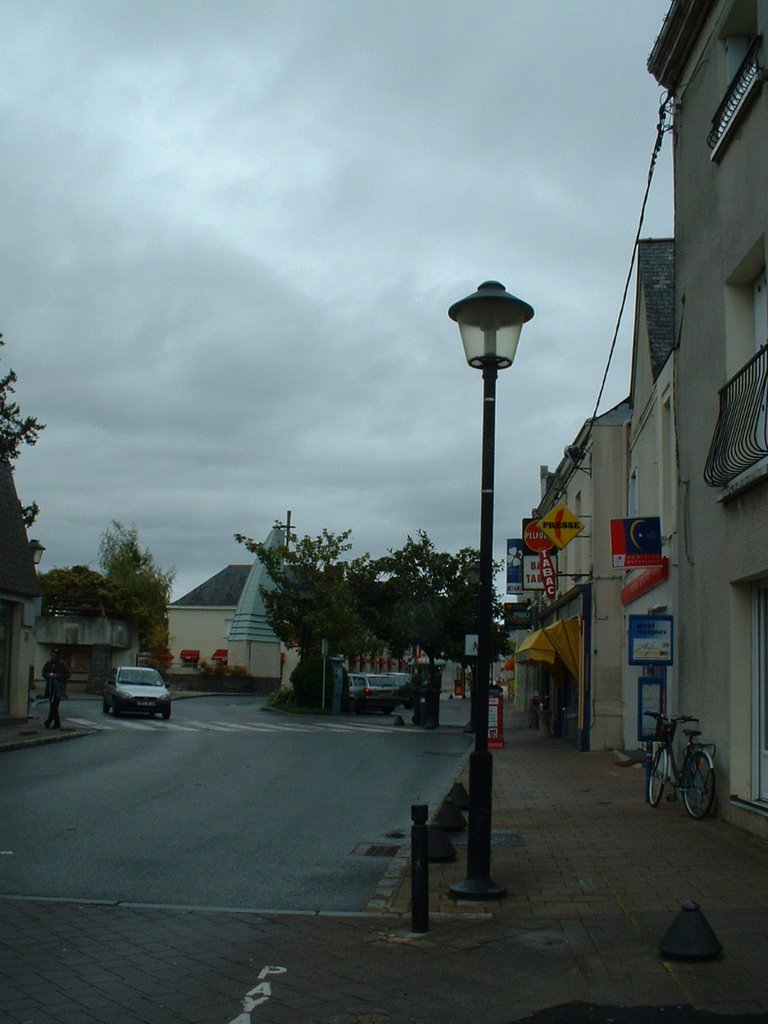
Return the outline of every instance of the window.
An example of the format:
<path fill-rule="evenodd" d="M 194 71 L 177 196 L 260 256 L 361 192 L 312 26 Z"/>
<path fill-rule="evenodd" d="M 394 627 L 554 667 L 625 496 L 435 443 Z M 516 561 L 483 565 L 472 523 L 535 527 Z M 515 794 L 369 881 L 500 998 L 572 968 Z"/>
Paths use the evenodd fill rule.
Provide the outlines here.
<path fill-rule="evenodd" d="M 673 413 L 671 399 L 670 389 L 666 389 L 661 402 L 660 449 L 660 507 L 662 535 L 669 536 L 675 531 L 676 502 L 677 486 Z"/>
<path fill-rule="evenodd" d="M 753 614 L 754 696 L 754 744 L 755 756 L 753 766 L 755 780 L 754 795 L 758 800 L 768 800 L 768 590 L 764 585 L 754 589 Z"/>
<path fill-rule="evenodd" d="M 762 77 L 760 63 L 761 37 L 757 35 L 757 14 L 755 0 L 735 0 L 725 21 L 720 35 L 721 55 L 721 76 L 723 84 L 724 97 L 712 120 L 712 126 L 706 142 L 712 151 L 711 160 L 719 160 L 727 144 L 734 137 L 733 129 L 743 117 L 762 84 Z"/>
<path fill-rule="evenodd" d="M 760 238 L 728 281 L 725 290 L 726 365 L 729 380 L 720 390 L 718 420 L 704 472 L 704 480 L 711 486 L 728 487 L 731 494 L 743 486 L 750 486 L 768 472 L 768 291 L 766 287 L 765 238 Z"/>
<path fill-rule="evenodd" d="M 752 302 L 754 318 L 754 350 L 757 351 L 768 342 L 768 290 L 766 286 L 766 269 L 764 265 L 752 284 Z"/>

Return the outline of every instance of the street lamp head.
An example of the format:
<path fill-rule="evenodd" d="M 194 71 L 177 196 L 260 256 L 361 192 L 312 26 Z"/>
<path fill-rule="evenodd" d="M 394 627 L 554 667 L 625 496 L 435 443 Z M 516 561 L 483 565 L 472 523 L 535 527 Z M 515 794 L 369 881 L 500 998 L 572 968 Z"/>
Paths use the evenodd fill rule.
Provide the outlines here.
<path fill-rule="evenodd" d="M 41 561 L 45 548 L 38 539 L 30 539 L 28 542 L 30 551 L 35 565 L 39 565 Z"/>
<path fill-rule="evenodd" d="M 533 318 L 534 310 L 529 304 L 507 292 L 503 285 L 495 281 L 486 281 L 478 287 L 476 292 L 453 304 L 449 309 L 449 317 L 458 323 L 467 361 L 471 367 L 482 369 L 489 365 L 501 369 L 512 366 L 523 324 Z"/>

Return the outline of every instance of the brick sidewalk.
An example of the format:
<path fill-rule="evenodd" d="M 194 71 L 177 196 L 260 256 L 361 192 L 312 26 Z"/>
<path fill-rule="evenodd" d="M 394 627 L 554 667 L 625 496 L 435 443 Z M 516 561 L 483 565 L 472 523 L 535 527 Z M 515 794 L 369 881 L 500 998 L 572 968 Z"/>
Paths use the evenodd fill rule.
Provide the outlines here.
<path fill-rule="evenodd" d="M 310 915 L 227 912 L 121 904 L 0 899 L 0 1020 L 20 1024 L 211 1024 L 292 1022 L 299 1024 L 460 1024 L 478 1017 L 485 1024 L 508 1024 L 538 1011 L 578 1001 L 612 1007 L 666 1006 L 665 1020 L 704 1020 L 704 1010 L 768 1021 L 768 844 L 714 818 L 698 822 L 688 818 L 681 803 L 645 804 L 643 769 L 619 766 L 611 753 L 580 753 L 526 729 L 509 729 L 506 748 L 494 753 L 493 879 L 509 890 L 505 899 L 492 903 L 455 903 L 448 886 L 466 874 L 465 833 L 451 835 L 459 856 L 455 863 L 430 865 L 430 930 L 421 936 L 411 934 L 408 848 L 395 859 L 370 907 L 374 914 Z M 664 962 L 657 945 L 687 899 L 697 901 L 724 948 L 721 958 L 704 962 Z M 286 968 L 268 979 L 270 995 L 245 1017 L 245 999 L 267 966 Z M 444 707 L 444 728 L 459 728 L 467 707 L 454 701 Z M 569 1016 L 567 1020 L 624 1021 L 623 1010 L 600 1015 Z"/>
<path fill-rule="evenodd" d="M 644 987 L 649 1004 L 670 979 L 690 1003 L 724 1013 L 768 1013 L 768 844 L 712 816 L 699 822 L 687 817 L 681 800 L 652 808 L 644 800 L 645 770 L 638 766 L 622 766 L 612 752 L 581 753 L 527 729 L 508 730 L 505 749 L 494 752 L 494 788 L 491 878 L 508 889 L 505 899 L 487 903 L 455 901 L 448 886 L 466 875 L 466 832 L 446 834 L 458 851 L 456 862 L 430 865 L 430 913 L 438 915 L 487 915 L 487 920 L 519 930 L 550 930 L 553 942 L 580 946 L 586 967 L 616 984 L 623 977 L 628 1002 L 636 1002 Z M 657 946 L 685 902 L 697 902 L 725 950 L 719 960 L 702 963 L 663 963 Z M 388 910 L 404 916 L 410 914 L 410 873 L 406 868 L 394 884 Z"/>
<path fill-rule="evenodd" d="M 712 910 L 739 907 L 768 907 L 768 844 L 712 816 L 699 822 L 688 817 L 681 801 L 652 808 L 644 801 L 645 772 L 641 766 L 621 766 L 612 752 L 580 753 L 526 729 L 508 731 L 506 748 L 494 753 L 492 878 L 509 890 L 505 900 L 488 904 L 458 903 L 447 894 L 450 883 L 464 877 L 466 870 L 466 833 L 447 833 L 459 854 L 456 863 L 430 865 L 432 906 L 435 911 L 484 910 L 503 917 L 555 913 L 599 914 L 620 909 L 626 913 L 673 909 L 689 898 Z M 403 914 L 409 907 L 410 883 L 407 879 L 398 888 L 391 909 Z"/>

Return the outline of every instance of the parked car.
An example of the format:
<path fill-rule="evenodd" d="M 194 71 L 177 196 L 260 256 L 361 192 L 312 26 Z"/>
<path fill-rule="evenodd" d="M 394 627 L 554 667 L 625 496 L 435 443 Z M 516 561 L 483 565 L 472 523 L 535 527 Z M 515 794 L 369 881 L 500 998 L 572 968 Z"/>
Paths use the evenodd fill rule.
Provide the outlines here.
<path fill-rule="evenodd" d="M 118 716 L 124 712 L 144 713 L 152 716 L 159 713 L 166 721 L 171 716 L 171 696 L 160 673 L 155 668 L 123 666 L 112 669 L 107 679 L 103 692 L 102 712 L 107 713 L 111 707 L 114 716 Z"/>
<path fill-rule="evenodd" d="M 386 714 L 390 713 L 398 706 L 402 704 L 402 699 L 398 692 L 397 682 L 384 674 L 366 673 L 349 673 L 349 708 L 356 713 L 379 710 Z"/>
<path fill-rule="evenodd" d="M 408 673 L 386 673 L 385 675 L 396 687 L 402 703 L 406 708 L 412 708 L 414 701 L 414 691 L 415 685 L 413 676 Z"/>

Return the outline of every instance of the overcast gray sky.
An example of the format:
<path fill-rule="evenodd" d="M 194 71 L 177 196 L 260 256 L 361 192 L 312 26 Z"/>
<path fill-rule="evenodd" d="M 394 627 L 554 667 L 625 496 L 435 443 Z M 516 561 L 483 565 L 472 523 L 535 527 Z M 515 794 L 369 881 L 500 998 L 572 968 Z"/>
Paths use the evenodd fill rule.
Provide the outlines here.
<path fill-rule="evenodd" d="M 16 369 L 21 410 L 48 424 L 36 447 L 25 450 L 15 468 L 20 499 L 42 506 L 32 533 L 47 547 L 41 568 L 97 563 L 98 541 L 113 519 L 135 526 L 163 570 L 176 570 L 175 598 L 232 562 L 250 561 L 234 532 L 262 539 L 289 508 L 299 535 L 352 529 L 355 554 L 382 554 L 423 528 L 441 549 L 478 545 L 482 375 L 466 365 L 448 306 L 491 277 L 534 306 L 536 317 L 524 328 L 515 365 L 499 376 L 497 411 L 496 557 L 539 499 L 539 465 L 554 465 L 594 408 L 617 316 L 655 137 L 660 91 L 645 67 L 669 0 L 159 0 L 0 0 L 3 46 L 0 79 L 3 133 L 0 304 L 1 370 Z M 672 234 L 670 138 L 666 138 L 642 234 L 662 238 Z M 634 286 L 601 412 L 627 395 Z"/>

